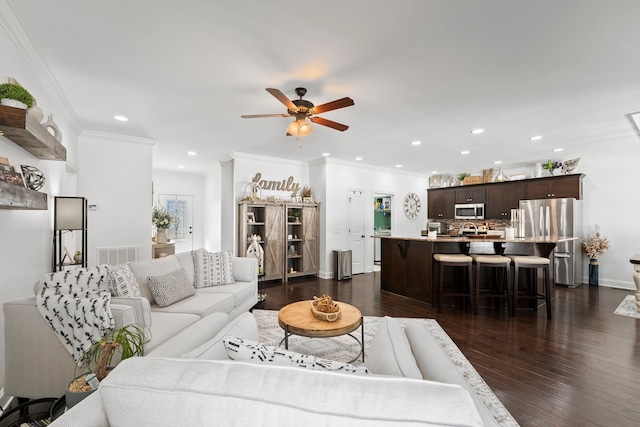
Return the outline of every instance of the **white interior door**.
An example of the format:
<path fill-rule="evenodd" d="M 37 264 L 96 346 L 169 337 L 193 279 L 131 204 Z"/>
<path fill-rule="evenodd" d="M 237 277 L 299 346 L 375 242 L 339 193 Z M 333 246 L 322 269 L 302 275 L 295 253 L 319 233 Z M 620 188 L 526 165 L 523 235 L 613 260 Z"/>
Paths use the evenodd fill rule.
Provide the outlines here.
<path fill-rule="evenodd" d="M 158 203 L 176 216 L 177 222 L 170 227 L 167 231 L 168 236 L 175 245 L 175 252 L 179 253 L 193 250 L 194 216 L 194 196 L 188 195 L 160 194 L 158 197 Z"/>
<path fill-rule="evenodd" d="M 365 272 L 365 256 L 365 207 L 364 192 L 356 190 L 349 190 L 348 199 L 348 247 L 352 252 L 352 274 L 360 274 Z"/>

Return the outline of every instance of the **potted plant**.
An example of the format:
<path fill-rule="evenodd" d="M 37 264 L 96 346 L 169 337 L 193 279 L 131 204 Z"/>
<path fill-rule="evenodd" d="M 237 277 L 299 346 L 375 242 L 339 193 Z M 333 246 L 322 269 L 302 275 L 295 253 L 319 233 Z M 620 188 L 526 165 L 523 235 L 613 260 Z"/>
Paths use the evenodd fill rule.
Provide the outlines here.
<path fill-rule="evenodd" d="M 168 239 L 166 231 L 170 226 L 176 222 L 176 217 L 172 213 L 168 211 L 164 208 L 156 205 L 153 209 L 152 214 L 152 224 L 156 227 L 157 231 L 156 238 L 156 243 L 163 244 L 167 243 Z"/>
<path fill-rule="evenodd" d="M 0 84 L 0 104 L 19 108 L 26 109 L 33 106 L 34 100 L 32 95 L 20 85 L 9 83 Z"/>
<path fill-rule="evenodd" d="M 554 170 L 556 167 L 556 163 L 552 160 L 548 160 L 547 162 L 543 163 L 542 164 L 543 169 L 547 170 L 548 171 L 550 175 L 552 175 Z"/>
<path fill-rule="evenodd" d="M 606 236 L 600 234 L 598 230 L 595 233 L 594 235 L 590 235 L 582 241 L 583 250 L 590 259 L 588 273 L 589 271 L 589 286 L 599 286 L 599 273 L 598 258 L 606 253 L 610 246 L 608 239 Z M 596 225 L 596 230 L 598 229 Z"/>
<path fill-rule="evenodd" d="M 74 253 L 74 257 L 73 258 L 76 264 L 81 264 L 83 259 L 82 258 L 82 252 L 78 250 Z"/>
<path fill-rule="evenodd" d="M 93 392 L 95 388 L 90 385 L 93 381 L 93 375 L 98 382 L 104 379 L 112 368 L 111 363 L 116 350 L 120 353 L 121 360 L 136 356 L 143 356 L 147 340 L 144 327 L 137 324 L 130 324 L 110 332 L 84 352 L 76 367 L 89 369 L 90 370 L 75 378 L 68 386 L 65 394 L 67 407 L 69 408 L 76 404 Z"/>
<path fill-rule="evenodd" d="M 468 176 L 470 176 L 470 174 L 465 172 L 466 173 L 460 173 L 458 176 L 458 181 L 459 179 L 461 186 L 463 183 L 464 179 Z"/>
<path fill-rule="evenodd" d="M 301 212 L 300 210 L 294 210 L 292 214 L 296 223 L 298 223 L 300 222 Z"/>

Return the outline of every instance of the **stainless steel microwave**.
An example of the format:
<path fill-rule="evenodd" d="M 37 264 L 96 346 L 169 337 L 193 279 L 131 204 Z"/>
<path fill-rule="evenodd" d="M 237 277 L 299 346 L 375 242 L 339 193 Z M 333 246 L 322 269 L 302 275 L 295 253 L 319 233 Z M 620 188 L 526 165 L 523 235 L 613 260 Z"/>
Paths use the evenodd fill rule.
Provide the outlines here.
<path fill-rule="evenodd" d="M 474 204 L 455 204 L 454 219 L 466 219 L 471 220 L 480 219 L 484 219 L 484 203 L 478 203 Z"/>

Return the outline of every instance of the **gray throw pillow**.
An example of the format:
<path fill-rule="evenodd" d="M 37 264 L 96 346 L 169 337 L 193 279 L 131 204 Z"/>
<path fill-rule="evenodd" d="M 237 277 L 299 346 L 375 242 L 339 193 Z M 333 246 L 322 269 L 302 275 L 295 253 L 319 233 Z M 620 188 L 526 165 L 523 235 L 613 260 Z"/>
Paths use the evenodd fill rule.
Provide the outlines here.
<path fill-rule="evenodd" d="M 186 273 L 183 268 L 163 276 L 151 276 L 147 278 L 149 287 L 156 303 L 160 307 L 165 307 L 195 294 L 195 289 L 190 282 Z"/>

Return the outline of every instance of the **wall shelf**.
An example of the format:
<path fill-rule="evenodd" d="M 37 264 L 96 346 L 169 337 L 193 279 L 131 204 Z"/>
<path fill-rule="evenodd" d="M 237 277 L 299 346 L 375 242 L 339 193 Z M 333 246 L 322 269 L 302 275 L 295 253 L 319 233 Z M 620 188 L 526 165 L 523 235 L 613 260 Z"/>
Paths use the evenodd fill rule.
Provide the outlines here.
<path fill-rule="evenodd" d="M 66 161 L 66 148 L 40 123 L 23 109 L 0 105 L 0 128 L 4 133 L 5 137 L 40 159 Z"/>
<path fill-rule="evenodd" d="M 23 209 L 44 210 L 48 210 L 47 194 L 4 182 L 0 182 L 0 209 Z"/>

